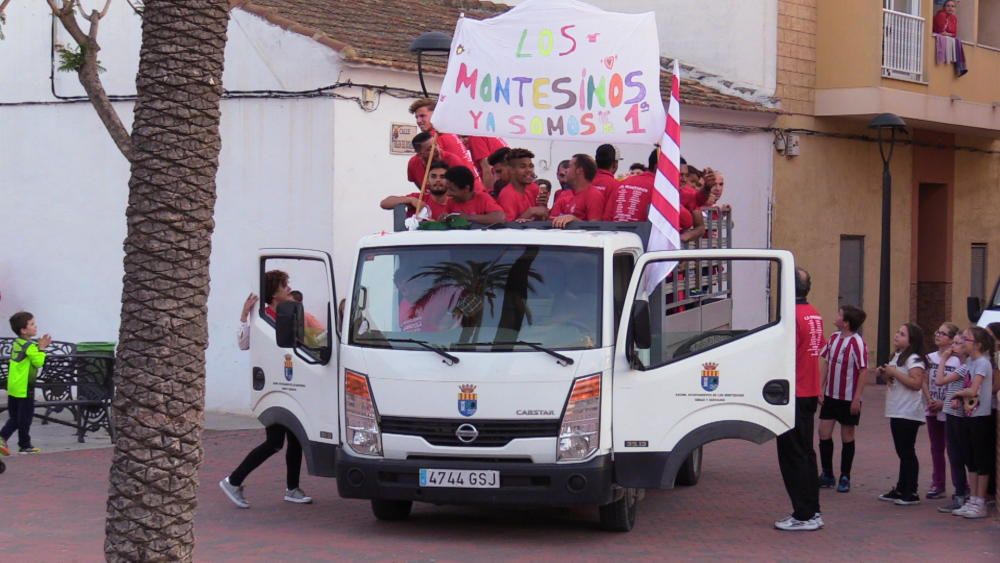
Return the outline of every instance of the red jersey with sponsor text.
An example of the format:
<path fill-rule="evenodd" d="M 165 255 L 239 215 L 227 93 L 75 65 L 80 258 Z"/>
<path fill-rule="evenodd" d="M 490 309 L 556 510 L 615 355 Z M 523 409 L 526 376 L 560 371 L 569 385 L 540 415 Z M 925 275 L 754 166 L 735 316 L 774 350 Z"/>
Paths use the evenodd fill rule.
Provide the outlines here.
<path fill-rule="evenodd" d="M 796 397 L 818 397 L 820 393 L 820 376 L 819 361 L 820 353 L 824 345 L 823 319 L 819 312 L 811 305 L 807 303 L 797 303 L 796 308 Z"/>
<path fill-rule="evenodd" d="M 651 194 L 654 187 L 655 175 L 649 171 L 625 178 L 614 188 L 610 190 L 607 194 L 603 219 L 607 221 L 624 222 L 638 222 L 647 220 L 651 198 Z M 690 213 L 688 217 L 690 222 Z"/>
<path fill-rule="evenodd" d="M 573 215 L 578 219 L 586 221 L 598 221 L 602 220 L 604 212 L 604 197 L 600 192 L 590 187 L 573 194 L 572 199 L 569 198 L 557 199 L 552 211 L 551 216 L 556 217 L 560 215 Z M 558 214 L 556 208 L 558 206 Z"/>

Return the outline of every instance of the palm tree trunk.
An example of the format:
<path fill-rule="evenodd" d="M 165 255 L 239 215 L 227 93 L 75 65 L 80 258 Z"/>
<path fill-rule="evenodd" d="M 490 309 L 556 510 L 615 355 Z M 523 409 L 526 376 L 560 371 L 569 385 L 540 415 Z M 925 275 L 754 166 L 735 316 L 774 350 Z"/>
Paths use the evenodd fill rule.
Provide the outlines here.
<path fill-rule="evenodd" d="M 105 552 L 109 561 L 191 561 L 194 544 L 193 522 L 197 503 L 198 471 L 202 458 L 201 436 L 204 417 L 204 351 L 207 344 L 206 304 L 209 292 L 209 261 L 216 194 L 215 181 L 221 144 L 219 129 L 224 54 L 229 13 L 227 0 L 146 0 L 144 12 L 133 129 L 134 157 L 131 164 L 120 332 L 115 375 L 118 390 L 113 403 L 115 441 L 107 509 Z"/>

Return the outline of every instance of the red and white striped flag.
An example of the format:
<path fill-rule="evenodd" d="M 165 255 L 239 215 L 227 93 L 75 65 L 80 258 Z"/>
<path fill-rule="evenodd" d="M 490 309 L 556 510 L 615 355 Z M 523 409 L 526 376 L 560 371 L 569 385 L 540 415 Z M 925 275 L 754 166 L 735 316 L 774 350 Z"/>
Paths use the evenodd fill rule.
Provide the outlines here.
<path fill-rule="evenodd" d="M 678 62 L 675 58 L 673 65 L 671 93 L 668 105 L 666 125 L 661 142 L 657 168 L 649 215 L 649 219 L 652 225 L 647 251 L 668 250 L 680 249 L 680 231 L 679 220 L 680 198 L 680 115 L 679 106 L 680 68 Z M 651 293 L 656 287 L 676 267 L 676 262 L 657 262 L 650 266 L 646 277 L 645 288 L 647 294 Z"/>

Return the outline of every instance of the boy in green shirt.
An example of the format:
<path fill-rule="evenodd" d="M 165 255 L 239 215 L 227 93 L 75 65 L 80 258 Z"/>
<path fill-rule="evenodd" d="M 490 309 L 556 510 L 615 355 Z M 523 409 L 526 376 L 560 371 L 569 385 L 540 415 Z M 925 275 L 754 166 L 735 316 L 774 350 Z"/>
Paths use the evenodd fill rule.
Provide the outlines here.
<path fill-rule="evenodd" d="M 9 455 L 6 441 L 17 429 L 19 453 L 24 454 L 39 453 L 39 449 L 32 446 L 29 433 L 33 416 L 34 400 L 34 385 L 38 370 L 43 366 L 46 355 L 42 350 L 48 347 L 52 340 L 48 334 L 42 336 L 37 343 L 29 340 L 38 334 L 33 314 L 26 312 L 18 312 L 10 318 L 11 329 L 17 336 L 12 346 L 7 385 L 9 419 L 0 431 L 0 454 Z"/>

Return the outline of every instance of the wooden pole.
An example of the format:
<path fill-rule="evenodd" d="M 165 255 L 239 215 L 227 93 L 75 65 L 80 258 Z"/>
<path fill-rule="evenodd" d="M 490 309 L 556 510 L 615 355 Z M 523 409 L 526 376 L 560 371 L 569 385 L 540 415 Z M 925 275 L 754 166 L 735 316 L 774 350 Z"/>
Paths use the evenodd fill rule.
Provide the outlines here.
<path fill-rule="evenodd" d="M 418 202 L 415 213 L 415 216 L 419 216 L 424 204 L 423 200 L 425 193 L 431 167 L 436 151 L 436 137 L 431 140 L 432 144 L 430 152 L 425 168 L 425 172 L 421 186 Z"/>

